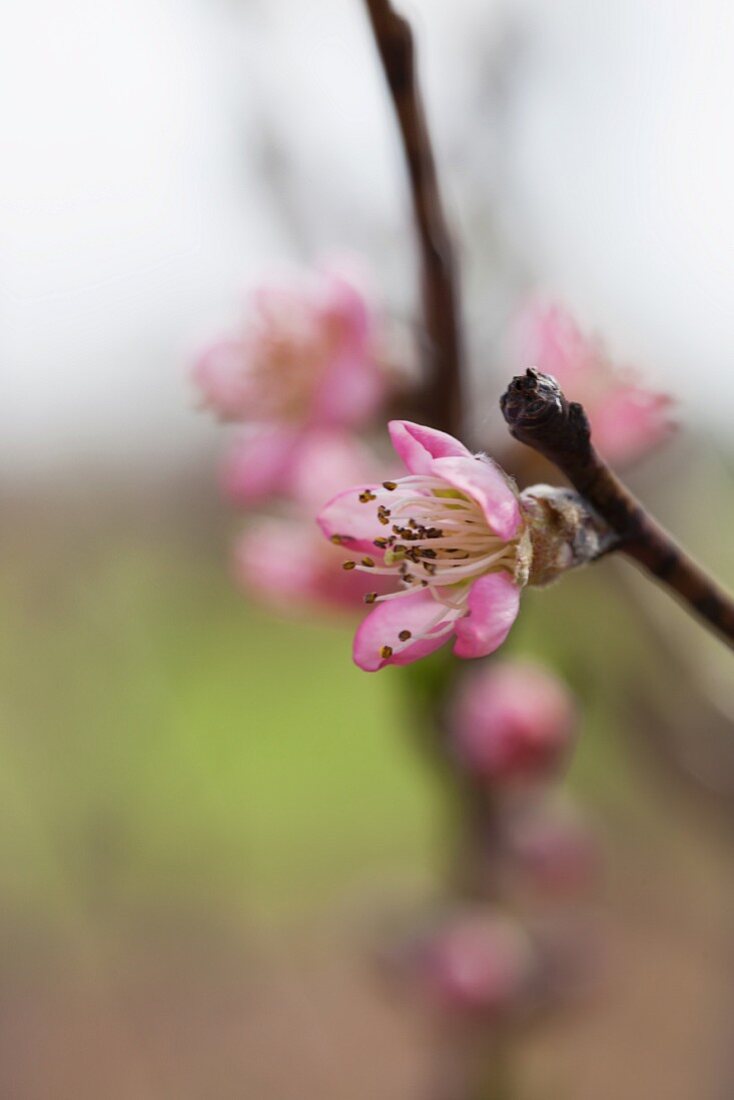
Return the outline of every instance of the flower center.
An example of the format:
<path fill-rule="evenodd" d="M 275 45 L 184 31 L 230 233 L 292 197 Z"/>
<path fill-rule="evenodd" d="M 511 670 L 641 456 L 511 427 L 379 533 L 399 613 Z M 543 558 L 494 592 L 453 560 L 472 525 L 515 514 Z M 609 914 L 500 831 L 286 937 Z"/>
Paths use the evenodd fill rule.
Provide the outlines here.
<path fill-rule="evenodd" d="M 456 620 L 465 614 L 471 581 L 486 573 L 505 570 L 514 576 L 518 557 L 518 538 L 508 542 L 495 534 L 479 504 L 439 478 L 415 475 L 382 484 L 394 497 L 389 507 L 381 501 L 376 505 L 377 517 L 387 534 L 374 540 L 376 548 L 384 554 L 379 565 L 370 557 L 344 563 L 344 567 L 396 578 L 400 584 L 400 590 L 384 595 L 369 593 L 364 599 L 368 604 L 398 599 L 427 588 L 438 603 L 436 617 L 418 635 L 404 629 L 399 635 L 401 646 L 383 646 L 383 657 L 390 657 L 408 644 L 448 631 Z M 368 490 L 358 494 L 362 506 L 373 506 L 378 497 Z"/>
<path fill-rule="evenodd" d="M 291 420 L 302 419 L 310 405 L 313 394 L 320 384 L 340 345 L 343 336 L 337 324 L 318 324 L 315 319 L 295 309 L 291 315 L 268 316 L 262 323 L 255 339 L 255 346 L 250 369 L 262 415 Z"/>

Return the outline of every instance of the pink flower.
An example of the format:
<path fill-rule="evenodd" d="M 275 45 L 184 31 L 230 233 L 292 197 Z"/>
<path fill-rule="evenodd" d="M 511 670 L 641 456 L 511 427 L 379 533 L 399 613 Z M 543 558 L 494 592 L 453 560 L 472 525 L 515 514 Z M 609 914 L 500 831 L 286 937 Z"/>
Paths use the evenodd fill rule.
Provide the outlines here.
<path fill-rule="evenodd" d="M 355 426 L 372 416 L 383 395 L 384 381 L 375 348 L 375 322 L 367 306 L 367 299 L 354 280 L 334 271 L 321 271 L 296 284 L 261 287 L 252 297 L 252 315 L 243 333 L 217 342 L 202 355 L 194 369 L 194 379 L 205 405 L 224 421 L 300 426 Z"/>
<path fill-rule="evenodd" d="M 557 306 L 544 307 L 537 305 L 528 310 L 520 322 L 519 350 L 522 360 L 555 377 L 569 398 L 582 404 L 590 420 L 594 445 L 612 463 L 627 463 L 641 457 L 664 440 L 674 428 L 670 418 L 671 397 L 650 391 L 639 384 L 637 375 L 631 370 L 618 368 L 608 358 L 600 342 L 583 334 L 569 313 Z"/>
<path fill-rule="evenodd" d="M 527 937 L 516 924 L 499 915 L 469 914 L 457 919 L 439 932 L 427 946 L 423 958 L 423 978 L 430 992 L 444 1009 L 495 1013 L 509 1008 L 518 1002 L 527 988 L 534 968 L 533 952 Z"/>
<path fill-rule="evenodd" d="M 374 580 L 360 573 L 339 571 L 338 564 L 344 553 L 325 542 L 314 524 L 294 519 L 263 519 L 249 528 L 236 543 L 233 562 L 236 579 L 247 591 L 279 611 L 289 613 L 319 606 L 342 611 L 354 611 L 363 605 L 364 596 L 374 585 Z"/>
<path fill-rule="evenodd" d="M 456 752 L 466 767 L 490 780 L 535 779 L 556 773 L 571 747 L 575 723 L 575 710 L 571 696 L 564 684 L 552 673 L 530 662 L 513 660 L 494 664 L 466 678 L 460 689 L 452 717 L 452 731 Z"/>
<path fill-rule="evenodd" d="M 481 657 L 495 650 L 505 639 L 518 612 L 521 586 L 527 581 L 530 553 L 528 536 L 514 486 L 500 469 L 486 457 L 471 454 L 460 442 L 445 433 L 405 421 L 391 421 L 389 428 L 393 444 L 410 475 L 380 484 L 365 484 L 338 494 L 321 512 L 318 522 L 327 538 L 365 556 L 345 563 L 343 567 L 394 579 L 401 588 L 386 595 L 370 594 L 365 601 L 377 605 L 360 626 L 355 637 L 354 660 L 363 670 L 374 671 L 388 664 L 403 665 L 427 655 L 455 635 L 454 653 L 461 657 Z"/>

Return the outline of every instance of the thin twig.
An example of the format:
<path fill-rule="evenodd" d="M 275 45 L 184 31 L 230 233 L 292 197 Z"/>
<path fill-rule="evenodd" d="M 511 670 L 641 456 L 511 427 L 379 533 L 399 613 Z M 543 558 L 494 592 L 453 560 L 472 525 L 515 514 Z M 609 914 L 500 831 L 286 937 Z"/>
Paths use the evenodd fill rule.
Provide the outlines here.
<path fill-rule="evenodd" d="M 581 405 L 567 400 L 554 379 L 531 368 L 523 376 L 515 377 L 501 400 L 502 412 L 513 436 L 519 441 L 533 448 L 554 463 L 619 537 L 618 551 L 634 559 L 718 633 L 730 646 L 734 647 L 734 600 L 695 562 L 685 553 L 617 478 L 593 447 L 588 419 Z"/>
<path fill-rule="evenodd" d="M 389 0 L 364 0 L 399 127 L 409 178 L 413 211 L 419 240 L 424 321 L 429 345 L 429 369 L 422 410 L 427 423 L 459 435 L 462 427 L 462 351 L 459 284 L 451 237 L 441 201 L 434 156 L 417 77 L 412 31 L 408 22 L 394 10 Z"/>

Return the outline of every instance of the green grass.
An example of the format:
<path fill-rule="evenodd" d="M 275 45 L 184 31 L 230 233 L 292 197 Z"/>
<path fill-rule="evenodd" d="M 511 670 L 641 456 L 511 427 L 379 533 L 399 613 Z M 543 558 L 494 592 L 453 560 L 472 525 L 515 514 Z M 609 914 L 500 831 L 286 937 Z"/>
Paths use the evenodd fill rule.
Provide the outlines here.
<path fill-rule="evenodd" d="M 401 731 L 395 679 L 362 675 L 350 664 L 350 624 L 279 620 L 246 604 L 230 586 L 223 563 L 171 544 L 135 539 L 101 543 L 91 560 L 32 570 L 17 558 L 5 582 L 3 720 L 0 741 L 0 888 L 7 901 L 32 908 L 60 902 L 70 894 L 88 901 L 111 896 L 115 904 L 173 898 L 190 903 L 219 896 L 228 906 L 254 911 L 319 903 L 327 893 L 377 868 L 425 865 L 430 844 L 433 792 Z"/>

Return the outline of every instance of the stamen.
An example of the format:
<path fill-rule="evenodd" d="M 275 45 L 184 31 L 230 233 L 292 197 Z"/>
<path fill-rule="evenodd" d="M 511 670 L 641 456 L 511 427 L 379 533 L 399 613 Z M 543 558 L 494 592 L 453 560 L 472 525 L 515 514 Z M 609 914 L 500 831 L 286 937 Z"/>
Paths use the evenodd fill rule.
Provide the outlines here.
<path fill-rule="evenodd" d="M 385 489 L 389 491 L 394 491 L 398 487 L 396 482 L 392 481 L 384 481 L 382 484 Z"/>
<path fill-rule="evenodd" d="M 413 636 L 410 630 L 405 629 L 399 632 L 398 636 L 400 640 L 404 642 L 408 640 Z"/>
<path fill-rule="evenodd" d="M 377 599 L 377 592 L 369 592 L 364 595 L 363 600 L 364 604 L 374 604 Z"/>
<path fill-rule="evenodd" d="M 380 655 L 382 659 L 389 659 L 393 654 L 393 648 L 388 645 L 383 645 L 380 650 Z"/>
<path fill-rule="evenodd" d="M 376 499 L 376 494 L 375 494 L 369 490 L 365 490 L 359 494 L 359 501 L 363 503 L 368 503 Z"/>
<path fill-rule="evenodd" d="M 374 560 L 370 556 L 366 556 L 361 559 L 361 565 L 369 568 L 373 568 L 375 564 Z"/>
<path fill-rule="evenodd" d="M 342 564 L 342 568 L 346 571 L 355 570 L 357 563 L 354 561 L 346 561 Z"/>

